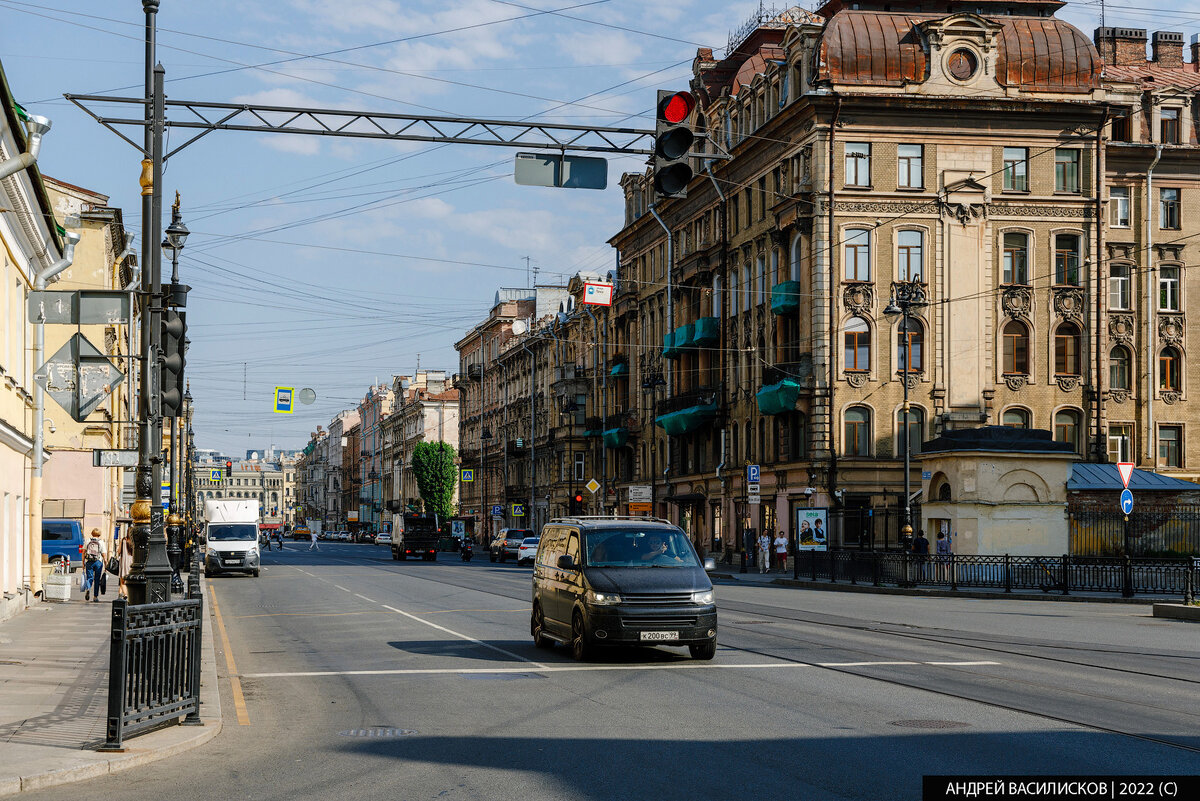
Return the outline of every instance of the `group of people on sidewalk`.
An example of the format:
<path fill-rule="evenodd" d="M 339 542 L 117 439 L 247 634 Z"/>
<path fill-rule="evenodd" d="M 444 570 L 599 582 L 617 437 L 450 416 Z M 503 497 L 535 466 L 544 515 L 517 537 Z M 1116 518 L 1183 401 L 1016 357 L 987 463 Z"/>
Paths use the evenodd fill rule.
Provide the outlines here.
<path fill-rule="evenodd" d="M 773 561 L 780 573 L 786 571 L 789 544 L 788 537 L 781 531 L 776 531 L 774 537 L 765 531 L 759 536 L 757 544 L 759 573 L 767 573 L 771 570 Z"/>
<path fill-rule="evenodd" d="M 760 573 L 768 573 L 774 569 L 781 573 L 786 572 L 789 547 L 789 539 L 783 531 L 770 532 L 764 531 L 755 538 L 752 532 L 748 532 L 746 549 L 754 552 L 747 555 L 747 560 L 756 562 Z M 927 561 L 931 551 L 931 544 L 927 538 L 923 529 L 919 529 L 907 549 L 920 562 Z M 942 562 L 952 553 L 951 544 L 945 532 L 938 531 L 934 553 L 938 556 L 937 562 Z"/>
<path fill-rule="evenodd" d="M 82 585 L 85 601 L 99 602 L 101 595 L 105 594 L 107 582 L 105 572 L 115 572 L 118 577 L 118 596 L 124 598 L 128 597 L 125 582 L 133 564 L 133 545 L 127 529 L 121 536 L 116 544 L 116 553 L 110 558 L 116 561 L 111 565 L 108 546 L 98 528 L 93 528 L 84 547 Z"/>

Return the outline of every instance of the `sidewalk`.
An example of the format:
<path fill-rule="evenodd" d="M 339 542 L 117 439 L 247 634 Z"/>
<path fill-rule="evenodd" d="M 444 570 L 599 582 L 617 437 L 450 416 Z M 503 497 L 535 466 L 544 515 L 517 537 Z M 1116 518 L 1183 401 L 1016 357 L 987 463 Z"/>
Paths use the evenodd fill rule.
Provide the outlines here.
<path fill-rule="evenodd" d="M 793 579 L 791 568 L 782 574 L 776 570 L 763 574 L 758 572 L 758 568 L 747 566 L 747 573 L 741 573 L 739 563 L 731 564 L 718 563 L 710 575 L 713 579 L 723 579 L 745 583 L 773 585 L 813 590 L 868 593 L 883 595 L 896 595 L 959 598 L 1109 603 L 1145 604 L 1180 602 L 1180 596 L 1140 595 L 1127 599 L 1115 593 L 1079 591 L 1072 590 L 1067 596 L 1056 590 L 1047 593 L 1016 590 L 1007 594 L 1002 589 L 984 588 L 966 588 L 954 591 L 945 588 L 920 586 L 909 588 L 884 585 L 877 587 L 869 583 L 852 584 L 848 578 L 832 582 L 822 579 L 814 581 L 804 577 Z"/>
<path fill-rule="evenodd" d="M 100 753 L 94 749 L 105 741 L 111 601 L 116 598 L 116 581 L 110 579 L 109 591 L 98 603 L 84 602 L 76 582 L 70 603 L 40 602 L 0 624 L 0 796 L 72 782 L 141 765 L 191 749 L 213 738 L 221 730 L 221 712 L 210 620 L 205 606 L 201 666 L 201 715 L 205 725 L 196 727 L 171 726 L 126 740 L 124 753 Z"/>

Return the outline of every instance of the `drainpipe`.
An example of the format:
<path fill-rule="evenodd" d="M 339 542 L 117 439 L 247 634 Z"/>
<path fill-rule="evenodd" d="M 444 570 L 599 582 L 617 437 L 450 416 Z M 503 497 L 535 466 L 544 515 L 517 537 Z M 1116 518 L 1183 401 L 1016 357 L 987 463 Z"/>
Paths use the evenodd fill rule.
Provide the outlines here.
<path fill-rule="evenodd" d="M 27 151 L 0 163 L 0 179 L 8 177 L 33 166 L 36 162 L 44 134 L 50 130 L 52 123 L 48 118 L 37 115 L 31 115 L 26 119 L 27 139 Z"/>
<path fill-rule="evenodd" d="M 835 297 L 836 277 L 836 260 L 834 198 L 835 132 L 843 101 L 835 93 L 835 105 L 830 123 L 828 147 L 827 179 L 828 183 L 827 234 L 827 256 L 829 289 L 828 304 L 828 380 L 827 403 L 828 423 L 827 436 L 829 447 L 829 468 L 828 485 L 831 502 L 837 499 L 837 483 L 836 414 L 834 404 L 836 339 L 835 335 L 836 303 Z"/>
<path fill-rule="evenodd" d="M 41 511 L 43 466 L 45 462 L 44 430 L 45 420 L 45 399 L 46 381 L 34 379 L 34 425 L 32 455 L 32 469 L 29 493 L 29 515 L 30 525 L 29 548 L 30 572 L 30 592 L 38 598 L 42 592 L 40 567 L 42 555 L 42 515 Z M 65 246 L 62 257 L 45 269 L 35 271 L 34 290 L 41 291 L 62 272 L 71 266 L 80 235 L 74 232 L 67 232 L 64 236 Z M 45 314 L 43 310 L 39 310 L 36 322 L 32 362 L 36 370 L 43 362 Z"/>
<path fill-rule="evenodd" d="M 705 162 L 705 170 L 709 177 L 720 200 L 721 230 L 720 252 L 721 256 L 720 272 L 722 279 L 722 308 L 713 308 L 713 313 L 721 322 L 721 347 L 719 358 L 723 361 L 725 357 L 725 333 L 723 301 L 728 287 L 727 262 L 727 226 L 726 215 L 727 199 L 711 170 L 712 160 Z M 727 462 L 726 441 L 728 428 L 727 423 L 721 428 L 721 460 L 716 469 L 716 474 L 721 487 L 722 526 L 726 525 L 727 517 L 726 513 L 725 480 L 724 471 Z M 718 373 L 724 375 L 723 364 L 719 362 Z M 725 391 L 725 381 L 720 381 L 722 396 Z"/>
<path fill-rule="evenodd" d="M 1095 350 L 1095 416 L 1096 438 L 1093 448 L 1094 459 L 1099 463 L 1107 461 L 1106 439 L 1103 424 L 1103 352 L 1101 327 L 1102 301 L 1105 286 L 1104 277 L 1105 270 L 1104 221 L 1103 217 L 1106 161 L 1103 133 L 1109 120 L 1109 113 L 1106 107 L 1102 124 L 1096 129 L 1096 151 L 1095 206 L 1096 210 L 1095 247 L 1095 322 L 1096 335 Z"/>
<path fill-rule="evenodd" d="M 534 354 L 530 349 L 527 342 L 522 341 L 521 346 L 529 356 L 530 360 L 530 477 L 530 498 L 529 517 L 535 521 L 534 529 L 536 530 L 536 432 L 535 428 L 536 420 L 536 359 Z"/>
<path fill-rule="evenodd" d="M 1153 234 L 1153 215 L 1152 192 L 1153 172 L 1161 157 L 1163 148 L 1160 143 L 1155 150 L 1155 155 L 1147 170 L 1145 213 L 1145 248 L 1147 264 L 1146 275 L 1146 360 L 1147 392 L 1146 396 L 1147 414 L 1147 429 L 1146 446 L 1147 468 L 1153 472 L 1156 468 L 1154 414 L 1154 364 L 1156 344 L 1154 297 Z"/>
<path fill-rule="evenodd" d="M 665 272 L 666 277 L 668 326 L 673 330 L 675 321 L 673 295 L 673 234 L 657 212 L 656 203 L 649 204 L 649 210 L 665 232 L 667 237 L 667 246 Z M 664 479 L 668 494 L 670 491 L 669 477 L 671 460 L 671 438 L 668 433 L 665 440 L 665 462 L 663 472 Z M 673 371 L 669 366 L 666 372 L 666 391 L 667 397 L 672 397 L 674 384 L 673 377 Z"/>

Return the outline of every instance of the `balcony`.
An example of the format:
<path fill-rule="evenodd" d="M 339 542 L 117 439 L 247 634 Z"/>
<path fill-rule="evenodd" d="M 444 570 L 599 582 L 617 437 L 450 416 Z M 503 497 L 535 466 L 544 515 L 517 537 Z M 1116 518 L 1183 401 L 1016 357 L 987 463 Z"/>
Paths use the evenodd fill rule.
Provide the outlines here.
<path fill-rule="evenodd" d="M 795 410 L 795 404 L 801 392 L 801 386 L 799 382 L 791 378 L 784 378 L 777 382 L 765 386 L 755 394 L 759 412 L 768 415 L 775 415 L 788 413 Z"/>
<path fill-rule="evenodd" d="M 591 438 L 599 437 L 603 434 L 604 424 L 600 417 L 586 417 L 584 423 L 584 427 L 583 436 Z"/>
<path fill-rule="evenodd" d="M 666 399 L 659 404 L 655 421 L 667 433 L 673 435 L 685 434 L 710 425 L 716 418 L 719 412 L 719 388 L 707 385 Z"/>
<path fill-rule="evenodd" d="M 718 317 L 703 317 L 696 320 L 694 324 L 694 332 L 692 338 L 692 344 L 697 347 L 712 347 L 718 344 L 720 340 L 720 322 Z"/>
<path fill-rule="evenodd" d="M 663 358 L 668 359 L 678 358 L 680 354 L 676 344 L 675 332 L 669 332 L 663 335 L 663 347 L 662 354 Z"/>
<path fill-rule="evenodd" d="M 616 449 L 625 446 L 630 438 L 630 429 L 624 426 L 617 426 L 609 428 L 605 428 L 603 432 L 603 440 L 605 448 Z"/>
<path fill-rule="evenodd" d="M 481 380 L 483 371 L 482 364 L 472 364 L 467 366 L 466 375 L 469 380 L 476 381 Z"/>
<path fill-rule="evenodd" d="M 802 287 L 799 281 L 786 281 L 772 287 L 771 294 L 771 308 L 772 314 L 779 315 L 794 313 L 799 311 L 800 299 L 802 292 Z"/>

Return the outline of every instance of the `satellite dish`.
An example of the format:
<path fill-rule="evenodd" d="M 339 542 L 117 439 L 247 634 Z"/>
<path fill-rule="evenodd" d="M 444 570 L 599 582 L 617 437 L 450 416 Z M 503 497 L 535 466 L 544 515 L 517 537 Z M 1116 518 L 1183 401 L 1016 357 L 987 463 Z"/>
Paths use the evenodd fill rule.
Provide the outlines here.
<path fill-rule="evenodd" d="M 314 390 L 310 388 L 302 388 L 297 395 L 299 402 L 305 405 L 311 405 L 316 399 L 316 394 Z"/>
<path fill-rule="evenodd" d="M 514 320 L 511 325 L 511 330 L 514 335 L 523 335 L 528 329 L 528 324 L 523 320 Z"/>

